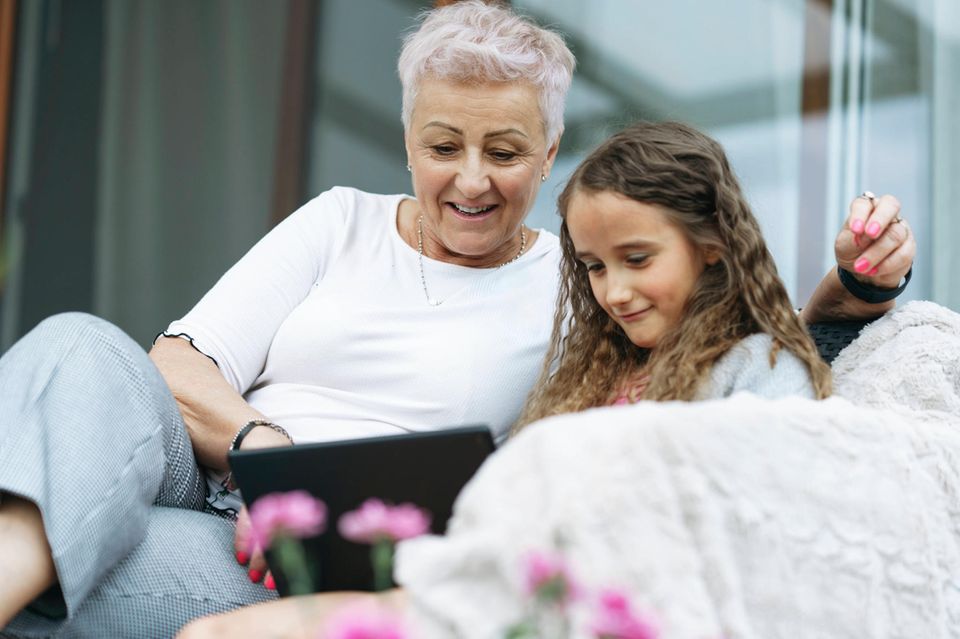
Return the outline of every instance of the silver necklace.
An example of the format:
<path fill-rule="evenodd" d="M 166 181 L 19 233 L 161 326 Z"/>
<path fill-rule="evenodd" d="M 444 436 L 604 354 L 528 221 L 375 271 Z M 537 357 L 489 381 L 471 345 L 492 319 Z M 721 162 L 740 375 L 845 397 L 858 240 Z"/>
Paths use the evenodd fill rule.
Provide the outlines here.
<path fill-rule="evenodd" d="M 419 273 L 424 294 L 427 301 L 431 306 L 438 306 L 442 304 L 444 300 L 435 300 L 430 297 L 426 283 L 423 262 L 423 239 L 422 224 L 423 214 L 418 216 L 417 224 L 418 228 L 418 253 Z M 526 237 L 523 226 L 521 224 L 520 234 L 521 244 L 519 252 L 513 258 L 494 267 L 496 269 L 501 268 L 518 260 L 525 251 Z"/>

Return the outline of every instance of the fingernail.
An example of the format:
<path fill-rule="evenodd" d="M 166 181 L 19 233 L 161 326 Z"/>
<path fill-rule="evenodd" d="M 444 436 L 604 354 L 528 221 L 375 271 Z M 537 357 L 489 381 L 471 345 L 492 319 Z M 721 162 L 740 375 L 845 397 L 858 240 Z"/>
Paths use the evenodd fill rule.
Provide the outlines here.
<path fill-rule="evenodd" d="M 867 227 L 866 231 L 869 236 L 874 238 L 878 236 L 881 228 L 879 223 L 875 222 L 871 222 Z"/>
<path fill-rule="evenodd" d="M 249 556 L 246 552 L 242 551 L 236 551 L 236 558 L 237 562 L 241 565 L 246 565 L 249 560 Z"/>
<path fill-rule="evenodd" d="M 265 579 L 263 584 L 267 589 L 271 590 L 275 590 L 276 586 L 275 581 L 271 573 Z"/>
<path fill-rule="evenodd" d="M 251 569 L 248 573 L 249 579 L 250 577 L 251 582 L 256 583 L 260 581 L 263 576 L 263 572 L 255 569 Z"/>
<path fill-rule="evenodd" d="M 870 269 L 870 265 L 869 261 L 865 258 L 860 258 L 855 261 L 854 266 L 854 270 L 858 273 L 864 273 Z"/>
<path fill-rule="evenodd" d="M 875 276 L 878 272 L 878 267 L 875 267 L 869 271 L 868 275 L 871 276 Z"/>
<path fill-rule="evenodd" d="M 864 229 L 864 224 L 863 220 L 856 219 L 851 224 L 851 230 L 856 234 L 861 234 Z"/>

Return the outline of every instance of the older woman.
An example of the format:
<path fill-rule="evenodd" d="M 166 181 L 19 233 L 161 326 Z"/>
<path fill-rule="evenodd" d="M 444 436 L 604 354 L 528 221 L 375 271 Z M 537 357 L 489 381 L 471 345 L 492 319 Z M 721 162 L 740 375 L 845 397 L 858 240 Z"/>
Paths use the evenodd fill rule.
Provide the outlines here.
<path fill-rule="evenodd" d="M 336 188 L 317 197 L 268 234 L 181 320 L 170 324 L 149 357 L 116 328 L 87 315 L 60 316 L 44 322 L 0 359 L 0 573 L 19 577 L 0 580 L 0 626 L 7 635 L 170 635 L 188 619 L 274 597 L 258 581 L 263 578 L 263 558 L 229 557 L 234 526 L 227 520 L 240 506 L 225 477 L 227 450 L 442 427 L 467 421 L 489 423 L 500 438 L 515 418 L 542 362 L 556 289 L 558 249 L 556 236 L 524 227 L 524 219 L 555 160 L 562 127 L 563 104 L 575 61 L 560 37 L 502 8 L 471 0 L 433 11 L 404 45 L 399 67 L 404 90 L 403 123 L 415 198 Z M 842 267 L 870 262 L 862 283 L 882 288 L 896 286 L 912 260 L 915 245 L 905 224 L 893 224 L 900 206 L 891 198 L 858 198 L 836 247 Z M 878 315 L 893 303 L 869 304 L 853 299 L 831 273 L 805 312 L 809 316 Z"/>

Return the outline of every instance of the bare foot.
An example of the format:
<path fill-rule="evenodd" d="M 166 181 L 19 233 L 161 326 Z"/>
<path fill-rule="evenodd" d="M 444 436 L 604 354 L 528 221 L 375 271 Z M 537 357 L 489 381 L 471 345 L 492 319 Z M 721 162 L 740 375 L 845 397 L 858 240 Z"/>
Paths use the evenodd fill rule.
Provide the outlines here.
<path fill-rule="evenodd" d="M 27 605 L 56 582 L 56 573 L 40 512 L 32 502 L 4 493 L 0 505 L 0 575 L 16 575 L 16 578 L 0 578 L 0 630 L 4 627 Z"/>

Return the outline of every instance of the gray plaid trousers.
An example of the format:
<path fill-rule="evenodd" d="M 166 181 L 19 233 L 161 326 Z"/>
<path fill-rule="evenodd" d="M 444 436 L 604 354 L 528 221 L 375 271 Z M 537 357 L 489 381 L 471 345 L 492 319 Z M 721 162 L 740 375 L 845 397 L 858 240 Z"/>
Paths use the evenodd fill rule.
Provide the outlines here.
<path fill-rule="evenodd" d="M 232 523 L 204 512 L 205 489 L 182 418 L 169 389 L 144 351 L 118 328 L 103 320 L 82 313 L 69 313 L 46 319 L 0 358 L 0 490 L 30 499 L 41 509 L 63 596 L 53 599 L 67 610 L 65 619 L 27 609 L 0 631 L 0 637 L 170 637 L 190 619 L 275 597 L 261 586 L 251 584 L 232 556 Z"/>

